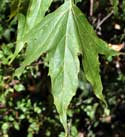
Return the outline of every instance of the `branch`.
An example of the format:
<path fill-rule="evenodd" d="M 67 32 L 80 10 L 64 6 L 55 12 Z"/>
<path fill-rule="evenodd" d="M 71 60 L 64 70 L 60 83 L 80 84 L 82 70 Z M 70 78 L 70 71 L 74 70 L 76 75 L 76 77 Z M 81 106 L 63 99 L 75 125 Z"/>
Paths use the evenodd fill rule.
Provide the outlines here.
<path fill-rule="evenodd" d="M 96 29 L 99 29 L 102 24 L 111 16 L 112 16 L 113 12 L 112 10 L 108 15 L 103 18 L 97 25 Z"/>
<path fill-rule="evenodd" d="M 90 16 L 93 16 L 93 8 L 94 0 L 90 0 L 90 14 L 89 12 Z"/>

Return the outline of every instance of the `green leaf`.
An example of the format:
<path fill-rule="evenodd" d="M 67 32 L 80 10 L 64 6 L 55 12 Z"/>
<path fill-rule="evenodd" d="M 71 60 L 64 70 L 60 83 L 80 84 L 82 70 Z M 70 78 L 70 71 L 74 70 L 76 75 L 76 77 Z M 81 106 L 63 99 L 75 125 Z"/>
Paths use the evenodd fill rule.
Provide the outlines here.
<path fill-rule="evenodd" d="M 98 54 L 102 54 L 107 56 L 112 55 L 116 55 L 116 52 L 108 48 L 107 44 L 103 41 L 97 37 L 93 29 L 82 12 L 70 1 L 66 1 L 63 5 L 54 12 L 45 17 L 42 21 L 23 37 L 23 40 L 27 42 L 28 46 L 26 52 L 26 56 L 24 61 L 18 69 L 16 70 L 15 75 L 20 76 L 26 66 L 30 64 L 34 61 L 44 53 L 45 53 L 49 63 L 49 74 L 51 78 L 52 86 L 52 93 L 54 97 L 54 103 L 60 116 L 60 119 L 67 133 L 67 119 L 66 115 L 68 106 L 72 98 L 75 94 L 77 89 L 78 83 L 78 75 L 80 68 L 80 63 L 78 57 L 81 54 L 83 58 L 82 60 L 83 64 L 84 72 L 87 79 L 93 87 L 95 95 L 104 102 L 105 102 L 104 98 L 102 94 L 102 85 L 100 75 L 99 67 Z"/>
<path fill-rule="evenodd" d="M 14 84 L 14 89 L 18 92 L 20 92 L 26 89 L 25 88 L 22 84 L 16 84 L 15 86 Z"/>
<path fill-rule="evenodd" d="M 28 9 L 26 18 L 25 29 L 24 36 L 28 31 L 29 33 L 31 29 L 41 22 L 44 17 L 46 12 L 50 6 L 50 4 L 51 4 L 53 0 L 30 0 L 29 8 Z"/>
<path fill-rule="evenodd" d="M 112 0 L 114 13 L 116 15 L 118 15 L 118 10 L 119 0 Z"/>
<path fill-rule="evenodd" d="M 46 12 L 50 6 L 50 5 L 52 2 L 52 0 L 30 0 L 30 2 L 26 17 L 22 14 L 20 14 L 22 13 L 18 14 L 18 31 L 17 36 L 16 49 L 13 57 L 10 62 L 11 63 L 18 54 L 21 51 L 25 44 L 24 38 L 27 33 L 31 31 L 33 27 L 34 27 L 41 22 L 44 17 Z M 17 3 L 21 3 L 17 0 L 13 0 L 15 1 L 14 3 L 15 6 L 16 4 L 15 5 L 16 1 Z"/>

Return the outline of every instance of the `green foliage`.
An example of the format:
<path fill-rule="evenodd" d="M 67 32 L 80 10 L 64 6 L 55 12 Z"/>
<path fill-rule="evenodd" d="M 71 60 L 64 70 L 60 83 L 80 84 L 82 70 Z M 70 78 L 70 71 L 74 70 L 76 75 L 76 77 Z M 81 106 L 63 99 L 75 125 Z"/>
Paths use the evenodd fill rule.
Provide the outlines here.
<path fill-rule="evenodd" d="M 61 6 L 63 0 L 54 0 L 55 3 L 52 3 L 51 7 L 47 6 L 44 12 L 39 12 L 42 8 L 38 9 L 38 13 L 36 7 L 36 1 L 24 1 L 12 0 L 14 1 L 2 0 L 0 2 L 0 136 L 7 137 L 11 137 L 22 136 L 22 132 L 24 137 L 40 136 L 47 137 L 64 137 L 65 134 L 59 121 L 59 117 L 55 107 L 53 104 L 53 99 L 51 95 L 50 89 L 56 86 L 60 91 L 58 93 L 60 97 L 59 103 L 65 104 L 64 99 L 68 98 L 69 102 L 66 105 L 67 110 L 63 109 L 67 113 L 67 117 L 68 133 L 73 137 L 84 135 L 90 137 L 101 136 L 100 133 L 104 136 L 113 136 L 121 134 L 121 127 L 124 131 L 124 108 L 125 100 L 124 91 L 125 87 L 124 64 L 124 55 L 114 59 L 110 56 L 109 59 L 110 63 L 106 62 L 103 57 L 98 55 L 100 54 L 104 55 L 104 52 L 99 51 L 105 51 L 107 57 L 111 50 L 107 48 L 107 44 L 96 36 L 91 26 L 86 20 L 86 16 L 95 27 L 98 23 L 105 16 L 114 8 L 104 0 L 94 2 L 94 9 L 92 19 L 89 15 L 89 1 L 87 0 L 82 1 L 78 0 L 74 1 L 79 7 L 81 11 L 73 4 L 71 10 L 68 5 L 68 1 Z M 113 15 L 99 27 L 102 28 L 96 32 L 108 42 L 121 43 L 124 39 L 124 6 L 125 2 L 121 1 L 117 6 L 118 10 L 117 14 Z M 92 78 L 91 86 L 87 79 L 86 81 L 85 70 L 84 66 L 85 55 L 92 60 L 88 61 L 91 67 L 85 67 L 89 70 L 98 70 L 96 74 L 100 80 L 100 74 L 103 82 L 104 92 L 110 111 L 106 108 L 103 110 L 100 104 L 93 94 L 92 83 L 96 79 Z M 72 66 L 75 57 L 79 66 L 77 74 L 74 74 L 77 78 L 75 85 L 77 85 L 77 89 L 72 91 L 76 94 L 70 103 L 72 96 L 69 96 L 68 88 L 72 88 L 71 84 L 73 83 L 75 78 L 72 74 L 75 70 Z M 26 67 L 23 71 L 21 78 L 11 77 L 17 67 L 21 64 L 22 60 L 26 61 L 28 57 L 30 60 L 35 61 L 32 65 L 25 63 Z M 65 86 L 66 91 L 63 91 L 59 84 L 66 80 L 69 86 Z M 32 17 L 30 13 L 32 7 L 34 9 L 38 16 L 43 16 L 38 18 Z M 71 80 L 64 79 L 59 75 L 55 75 L 58 69 L 63 70 L 58 73 L 70 78 L 71 76 Z M 37 24 L 31 22 L 27 25 L 27 20 L 31 17 L 32 20 L 39 20 Z M 121 30 L 114 30 L 113 26 L 115 23 L 120 25 Z M 33 54 L 37 50 L 38 46 L 43 51 L 38 55 Z M 60 11 L 62 7 L 67 9 L 63 17 L 61 11 Z M 54 48 L 44 50 L 42 49 L 44 44 L 48 44 L 44 47 L 48 49 L 51 44 Z M 36 58 L 41 57 L 37 60 L 30 58 L 30 51 Z M 51 84 L 48 76 L 48 67 L 51 78 Z M 59 37 L 64 37 L 59 45 Z M 101 71 L 99 72 L 99 60 L 101 63 Z M 11 64 L 8 63 L 10 59 L 15 59 Z M 14 48 L 17 47 L 15 54 L 13 55 Z M 46 21 L 48 26 L 41 24 Z M 95 53 L 94 58 L 88 57 Z M 26 47 L 26 56 L 25 56 L 25 47 L 22 51 L 23 46 Z M 17 30 L 17 16 L 18 18 L 18 33 Z M 116 68 L 118 62 L 120 67 L 121 68 Z M 62 90 L 66 95 L 67 96 L 63 96 Z M 69 47 L 69 42 L 73 44 Z M 66 62 L 71 62 L 71 66 Z M 75 56 L 71 57 L 72 52 Z M 46 36 L 49 36 L 50 42 Z M 95 66 L 97 61 L 97 67 L 93 68 Z M 80 12 L 80 16 L 76 14 Z M 60 19 L 58 23 L 56 19 Z M 57 22 L 55 26 L 53 22 Z M 65 50 L 69 52 L 61 52 Z M 42 28 L 45 33 L 42 33 Z M 45 11 L 47 15 L 45 18 Z M 53 39 L 55 35 L 57 38 Z M 73 45 L 75 41 L 77 44 Z M 103 46 L 105 49 L 101 50 Z M 81 12 L 84 11 L 85 15 Z M 56 16 L 58 12 L 58 18 Z M 50 32 L 53 28 L 53 32 Z M 22 47 L 19 47 L 21 43 Z M 95 57 L 97 60 L 93 60 Z M 16 41 L 16 36 L 18 40 Z M 54 65 L 58 67 L 57 69 Z"/>
<path fill-rule="evenodd" d="M 42 20 L 45 15 L 45 13 L 48 9 L 50 5 L 52 2 L 52 0 L 31 0 L 29 5 L 29 9 L 28 9 L 26 17 L 22 14 L 19 14 L 18 17 L 18 27 L 17 42 L 16 42 L 17 44 L 15 53 L 11 61 L 15 58 L 22 49 L 24 45 L 24 41 L 25 42 L 23 38 L 26 33 L 30 33 L 30 31 L 31 31 L 33 27 L 37 26 L 37 24 L 39 24 Z M 18 2 L 20 2 L 19 0 Z M 16 5 L 15 3 L 14 5 Z"/>
<path fill-rule="evenodd" d="M 119 1 L 117 0 L 112 0 L 114 13 L 116 15 L 118 15 L 118 9 Z"/>
<path fill-rule="evenodd" d="M 67 131 L 67 121 L 66 114 L 68 106 L 72 98 L 75 94 L 78 86 L 78 74 L 80 70 L 78 56 L 82 54 L 82 62 L 85 75 L 88 81 L 92 84 L 94 91 L 95 95 L 104 102 L 105 102 L 104 98 L 102 94 L 102 86 L 99 71 L 99 67 L 98 54 L 102 54 L 108 56 L 115 55 L 117 53 L 108 48 L 107 44 L 103 41 L 97 37 L 91 26 L 89 24 L 84 15 L 74 4 L 71 0 L 65 2 L 62 6 L 53 13 L 50 14 L 41 20 L 45 12 L 48 7 L 49 3 L 46 9 L 42 11 L 38 8 L 38 12 L 36 10 L 37 2 L 35 1 L 31 3 L 31 7 L 29 7 L 29 12 L 27 13 L 26 22 L 24 15 L 19 15 L 19 20 L 17 40 L 17 44 L 15 54 L 13 58 L 20 52 L 26 42 L 28 46 L 26 52 L 26 56 L 24 62 L 22 63 L 20 68 L 16 70 L 15 75 L 20 76 L 26 66 L 30 64 L 37 59 L 44 53 L 46 53 L 47 60 L 49 63 L 49 74 L 51 78 L 52 86 L 52 93 L 54 97 L 54 103 L 60 116 L 60 119 L 66 131 Z M 35 50 L 33 49 L 36 45 Z M 41 9 L 44 9 L 42 6 Z M 32 19 L 32 24 L 31 22 Z"/>

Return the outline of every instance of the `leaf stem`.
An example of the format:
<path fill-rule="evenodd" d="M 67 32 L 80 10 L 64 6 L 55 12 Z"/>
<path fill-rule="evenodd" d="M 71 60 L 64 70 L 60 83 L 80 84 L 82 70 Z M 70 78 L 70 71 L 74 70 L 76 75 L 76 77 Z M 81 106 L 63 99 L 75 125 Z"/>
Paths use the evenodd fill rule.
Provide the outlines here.
<path fill-rule="evenodd" d="M 71 4 L 73 0 L 64 0 L 64 2 L 69 1 L 70 1 Z"/>

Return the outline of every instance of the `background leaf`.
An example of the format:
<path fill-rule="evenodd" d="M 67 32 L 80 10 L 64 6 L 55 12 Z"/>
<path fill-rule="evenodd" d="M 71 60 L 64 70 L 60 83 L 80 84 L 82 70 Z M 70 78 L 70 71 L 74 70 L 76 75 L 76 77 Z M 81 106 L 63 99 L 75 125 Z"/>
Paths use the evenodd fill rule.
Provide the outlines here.
<path fill-rule="evenodd" d="M 27 11 L 28 4 L 30 0 L 24 0 L 26 1 L 22 0 L 13 0 L 9 2 L 11 3 L 10 13 L 9 20 L 10 20 L 14 17 L 19 13 L 26 13 Z"/>
<path fill-rule="evenodd" d="M 112 0 L 114 13 L 116 15 L 118 15 L 118 10 L 119 0 Z"/>

